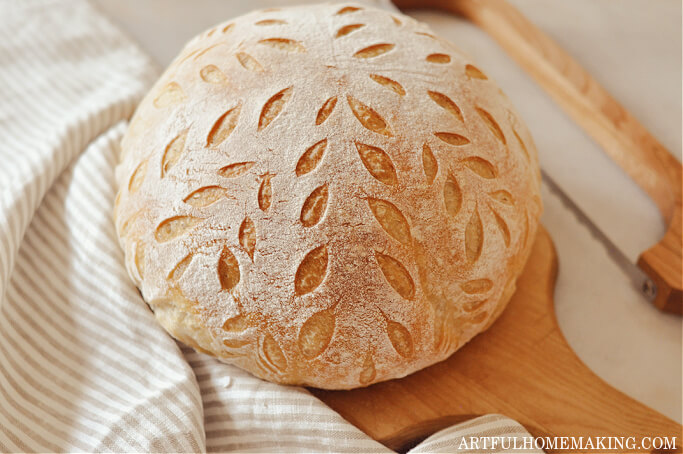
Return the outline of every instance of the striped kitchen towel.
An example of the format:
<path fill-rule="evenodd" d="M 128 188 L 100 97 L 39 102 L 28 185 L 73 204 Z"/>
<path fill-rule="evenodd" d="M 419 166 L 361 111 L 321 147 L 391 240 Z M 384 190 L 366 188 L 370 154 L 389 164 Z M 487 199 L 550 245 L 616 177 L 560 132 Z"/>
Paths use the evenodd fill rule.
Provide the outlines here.
<path fill-rule="evenodd" d="M 88 451 L 151 452 L 257 451 L 262 452 L 388 452 L 302 388 L 283 387 L 259 380 L 242 371 L 176 344 L 159 326 L 126 274 L 112 219 L 118 145 L 136 105 L 159 72 L 140 50 L 83 0 L 0 0 L 0 452 Z M 499 435 L 524 436 L 522 427 L 500 416 L 487 416 L 438 433 L 416 448 L 414 452 L 458 452 L 464 436 Z"/>

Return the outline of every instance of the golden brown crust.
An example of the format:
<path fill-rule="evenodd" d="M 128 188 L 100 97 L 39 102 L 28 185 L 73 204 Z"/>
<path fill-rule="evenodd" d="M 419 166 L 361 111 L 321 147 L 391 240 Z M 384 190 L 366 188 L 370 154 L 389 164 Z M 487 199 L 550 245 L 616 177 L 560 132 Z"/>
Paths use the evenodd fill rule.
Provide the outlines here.
<path fill-rule="evenodd" d="M 178 339 L 271 381 L 337 389 L 352 388 L 405 375 L 446 358 L 494 320 L 507 302 L 531 247 L 541 210 L 537 156 L 528 132 L 499 88 L 451 44 L 433 37 L 428 27 L 411 19 L 359 5 L 324 5 L 251 13 L 214 28 L 191 41 L 140 105 L 122 144 L 122 160 L 116 172 L 120 190 L 116 206 L 116 222 L 128 269 L 162 325 Z"/>

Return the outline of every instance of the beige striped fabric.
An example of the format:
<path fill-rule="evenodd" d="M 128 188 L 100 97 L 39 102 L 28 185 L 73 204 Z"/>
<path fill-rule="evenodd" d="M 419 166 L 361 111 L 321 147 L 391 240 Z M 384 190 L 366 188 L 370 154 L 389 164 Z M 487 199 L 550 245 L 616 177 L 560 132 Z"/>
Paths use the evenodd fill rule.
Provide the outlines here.
<path fill-rule="evenodd" d="M 136 104 L 159 73 L 150 60 L 84 0 L 0 0 L 0 452 L 389 452 L 385 447 L 369 438 L 303 389 L 273 385 L 175 343 L 158 325 L 127 276 L 113 226 L 114 174 L 119 141 Z M 413 452 L 459 452 L 454 444 L 462 433 L 492 430 L 517 435 L 522 428 L 506 418 L 488 418 L 481 424 L 471 421 L 462 432 L 456 427 L 431 437 Z"/>

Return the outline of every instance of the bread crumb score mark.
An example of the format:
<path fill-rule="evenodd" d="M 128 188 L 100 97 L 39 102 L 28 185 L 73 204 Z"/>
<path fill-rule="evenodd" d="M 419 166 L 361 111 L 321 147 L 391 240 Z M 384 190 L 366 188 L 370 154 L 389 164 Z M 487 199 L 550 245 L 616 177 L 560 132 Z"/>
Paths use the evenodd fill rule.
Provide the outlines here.
<path fill-rule="evenodd" d="M 449 55 L 441 53 L 435 53 L 427 56 L 426 59 L 427 62 L 439 64 L 446 64 L 450 62 L 451 61 L 451 57 Z"/>
<path fill-rule="evenodd" d="M 376 375 L 376 371 L 374 361 L 370 352 L 369 351 L 364 360 L 361 371 L 359 375 L 359 382 L 364 385 L 371 383 L 375 379 Z"/>
<path fill-rule="evenodd" d="M 473 157 L 467 158 L 463 160 L 466 167 L 479 176 L 485 179 L 492 179 L 496 177 L 496 173 L 495 169 L 492 164 L 488 161 L 480 157 Z"/>
<path fill-rule="evenodd" d="M 234 255 L 227 246 L 224 246 L 220 255 L 217 268 L 218 275 L 220 284 L 223 290 L 230 291 L 240 282 L 240 271 L 238 262 Z"/>
<path fill-rule="evenodd" d="M 389 78 L 376 74 L 370 74 L 369 76 L 372 80 L 381 85 L 391 90 L 402 97 L 406 94 L 405 90 L 402 85 L 395 81 Z"/>
<path fill-rule="evenodd" d="M 513 132 L 524 154 L 527 161 L 530 161 L 530 155 L 527 148 L 525 144 L 515 129 L 513 129 Z"/>
<path fill-rule="evenodd" d="M 334 307 L 332 307 L 315 313 L 304 322 L 299 332 L 298 339 L 298 346 L 304 357 L 309 360 L 313 359 L 323 353 L 327 348 L 333 336 L 335 327 L 336 319 L 334 312 Z"/>
<path fill-rule="evenodd" d="M 349 24 L 339 28 L 335 35 L 335 38 L 339 38 L 347 35 L 365 26 L 365 24 Z"/>
<path fill-rule="evenodd" d="M 208 65 L 203 67 L 200 71 L 200 76 L 202 80 L 208 83 L 215 84 L 227 84 L 227 78 L 223 72 L 219 68 L 214 65 Z"/>
<path fill-rule="evenodd" d="M 256 22 L 255 25 L 260 26 L 265 26 L 282 25 L 286 25 L 287 23 L 286 21 L 278 19 L 265 19 Z"/>
<path fill-rule="evenodd" d="M 508 205 L 513 205 L 514 201 L 512 196 L 508 191 L 504 190 L 499 190 L 491 193 L 489 193 L 489 196 L 495 200 L 501 203 Z"/>
<path fill-rule="evenodd" d="M 271 174 L 267 174 L 262 177 L 262 181 L 259 188 L 257 197 L 258 199 L 258 204 L 260 209 L 265 212 L 269 209 L 272 203 L 272 188 L 271 179 L 275 176 Z"/>
<path fill-rule="evenodd" d="M 252 220 L 248 216 L 244 218 L 244 219 L 240 226 L 238 234 L 239 242 L 241 246 L 253 262 L 256 245 L 256 231 L 255 226 Z"/>
<path fill-rule="evenodd" d="M 336 105 L 338 97 L 334 96 L 325 101 L 325 102 L 318 112 L 316 118 L 316 125 L 319 125 L 326 121 L 329 116 L 333 111 Z"/>
<path fill-rule="evenodd" d="M 475 108 L 482 119 L 489 129 L 500 142 L 504 145 L 506 145 L 506 140 L 501 128 L 490 113 L 478 107 Z"/>
<path fill-rule="evenodd" d="M 335 13 L 335 15 L 343 15 L 362 10 L 362 8 L 353 6 L 347 6 L 342 8 Z"/>
<path fill-rule="evenodd" d="M 271 366 L 270 368 L 272 372 L 279 373 L 283 372 L 287 366 L 287 360 L 280 346 L 270 333 L 266 333 L 263 340 L 262 345 L 263 356 L 266 361 L 266 366 Z"/>
<path fill-rule="evenodd" d="M 258 41 L 259 44 L 265 45 L 274 49 L 289 52 L 298 53 L 302 53 L 307 51 L 301 42 L 285 38 L 269 38 Z"/>
<path fill-rule="evenodd" d="M 328 261 L 327 245 L 322 245 L 308 252 L 296 270 L 294 282 L 295 286 L 295 294 L 298 296 L 304 295 L 313 291 L 320 285 L 326 276 Z"/>
<path fill-rule="evenodd" d="M 380 43 L 363 48 L 354 53 L 353 57 L 363 59 L 367 59 L 374 58 L 380 56 L 389 52 L 395 48 L 395 44 L 384 43 Z"/>
<path fill-rule="evenodd" d="M 252 168 L 255 164 L 255 162 L 239 162 L 232 164 L 228 165 L 218 170 L 218 174 L 226 178 L 234 178 L 238 177 L 242 175 Z"/>
<path fill-rule="evenodd" d="M 408 329 L 399 322 L 391 320 L 382 312 L 384 318 L 386 323 L 386 331 L 390 341 L 396 352 L 402 357 L 409 358 L 413 355 L 414 349 L 412 337 Z"/>
<path fill-rule="evenodd" d="M 465 243 L 466 255 L 468 262 L 473 263 L 480 257 L 483 245 L 484 235 L 482 224 L 477 207 L 475 208 L 465 229 Z"/>
<path fill-rule="evenodd" d="M 444 94 L 434 91 L 428 91 L 429 96 L 435 103 L 448 112 L 454 116 L 460 121 L 463 122 L 464 120 L 461 110 L 453 100 Z"/>
<path fill-rule="evenodd" d="M 169 273 L 167 277 L 171 281 L 176 282 L 180 280 L 180 279 L 186 271 L 190 264 L 194 256 L 194 253 L 188 253 L 184 258 L 179 261 Z"/>
<path fill-rule="evenodd" d="M 376 111 L 353 97 L 349 95 L 347 99 L 350 109 L 362 126 L 369 130 L 385 136 L 391 137 L 393 135 L 387 123 Z"/>
<path fill-rule="evenodd" d="M 184 92 L 178 83 L 174 82 L 170 82 L 163 87 L 161 91 L 153 101 L 154 106 L 158 108 L 162 108 L 170 106 L 181 102 L 185 100 L 185 96 Z"/>
<path fill-rule="evenodd" d="M 300 215 L 300 221 L 304 227 L 311 227 L 319 223 L 326 211 L 328 196 L 328 188 L 327 184 L 323 184 L 311 192 L 311 193 L 306 199 L 303 204 Z"/>
<path fill-rule="evenodd" d="M 437 174 L 438 170 L 438 163 L 431 149 L 426 142 L 423 146 L 422 155 L 422 159 L 423 167 L 428 186 L 432 184 Z"/>
<path fill-rule="evenodd" d="M 446 143 L 450 145 L 459 146 L 466 145 L 470 143 L 469 139 L 459 134 L 447 132 L 435 132 L 434 134 L 437 138 Z"/>
<path fill-rule="evenodd" d="M 412 300 L 415 296 L 415 285 L 408 271 L 403 264 L 391 256 L 375 251 L 375 257 L 381 271 L 389 284 L 399 295 L 405 299 Z"/>
<path fill-rule="evenodd" d="M 485 299 L 482 299 L 484 300 L 478 300 L 467 302 L 464 303 L 462 307 L 465 312 L 472 312 L 476 311 L 482 307 L 489 300 Z"/>
<path fill-rule="evenodd" d="M 129 192 L 132 193 L 136 192 L 141 186 L 145 178 L 147 172 L 148 160 L 143 160 L 137 167 L 133 173 L 129 181 L 128 188 Z"/>
<path fill-rule="evenodd" d="M 134 261 L 137 273 L 141 281 L 144 279 L 145 267 L 145 245 L 141 240 L 135 242 L 135 246 Z"/>
<path fill-rule="evenodd" d="M 447 213 L 452 217 L 457 216 L 462 205 L 462 193 L 459 184 L 453 175 L 449 174 L 444 184 L 443 193 L 444 204 Z"/>
<path fill-rule="evenodd" d="M 166 147 L 162 159 L 161 170 L 162 168 L 161 177 L 164 178 L 168 173 L 181 159 L 185 150 L 185 145 L 187 134 L 187 129 L 176 136 Z"/>
<path fill-rule="evenodd" d="M 218 118 L 212 127 L 207 137 L 206 143 L 207 147 L 217 146 L 226 140 L 234 130 L 238 121 L 241 109 L 241 105 L 238 105 L 227 111 Z"/>
<path fill-rule="evenodd" d="M 493 214 L 504 241 L 506 247 L 510 246 L 511 239 L 511 235 L 508 226 L 506 222 L 496 211 L 491 208 L 491 211 Z"/>
<path fill-rule="evenodd" d="M 228 319 L 227 319 L 222 326 L 222 330 L 231 333 L 237 333 L 242 332 L 246 330 L 252 326 L 251 321 L 252 318 L 250 314 L 241 314 Z"/>
<path fill-rule="evenodd" d="M 472 280 L 462 283 L 461 287 L 464 292 L 468 294 L 481 294 L 487 292 L 493 288 L 493 282 L 488 279 L 475 279 L 477 280 Z"/>
<path fill-rule="evenodd" d="M 396 185 L 398 181 L 394 165 L 390 157 L 380 148 L 357 142 L 355 144 L 361 160 L 364 166 L 373 177 L 384 184 L 391 186 Z"/>
<path fill-rule="evenodd" d="M 306 174 L 315 169 L 322 159 L 328 143 L 327 139 L 323 139 L 309 147 L 301 156 L 298 161 L 295 168 L 295 172 L 298 177 Z"/>
<path fill-rule="evenodd" d="M 163 243 L 171 240 L 188 232 L 204 220 L 202 219 L 191 216 L 175 216 L 162 221 L 155 230 L 155 238 L 158 242 Z"/>
<path fill-rule="evenodd" d="M 264 70 L 263 66 L 252 56 L 244 52 L 239 52 L 235 54 L 238 61 L 242 67 L 250 71 L 255 72 L 263 72 Z"/>
<path fill-rule="evenodd" d="M 402 244 L 407 245 L 411 244 L 412 238 L 410 231 L 410 227 L 407 220 L 400 210 L 392 203 L 385 200 L 372 198 L 368 198 L 367 202 L 373 214 L 381 226 L 387 234 Z"/>
<path fill-rule="evenodd" d="M 227 190 L 219 186 L 207 186 L 198 189 L 189 194 L 183 201 L 188 204 L 196 208 L 202 208 L 210 205 L 227 196 Z"/>
<path fill-rule="evenodd" d="M 280 114 L 291 97 L 292 92 L 292 88 L 291 86 L 280 91 L 271 97 L 264 105 L 259 116 L 258 127 L 258 131 L 261 131 L 265 128 Z"/>
<path fill-rule="evenodd" d="M 484 73 L 474 66 L 470 64 L 467 64 L 465 70 L 467 76 L 471 79 L 477 79 L 486 80 L 488 79 L 486 75 Z"/>
<path fill-rule="evenodd" d="M 197 61 L 199 58 L 207 53 L 217 47 L 225 44 L 224 42 L 220 42 L 215 44 L 214 44 L 203 49 L 199 52 L 194 55 L 193 60 L 193 61 Z"/>

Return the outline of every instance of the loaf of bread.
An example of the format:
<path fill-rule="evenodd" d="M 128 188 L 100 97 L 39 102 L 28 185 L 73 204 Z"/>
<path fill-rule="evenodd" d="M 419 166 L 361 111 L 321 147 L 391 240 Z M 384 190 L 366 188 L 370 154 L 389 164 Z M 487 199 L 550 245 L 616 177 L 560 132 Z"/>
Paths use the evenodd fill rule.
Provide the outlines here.
<path fill-rule="evenodd" d="M 356 4 L 328 4 L 256 11 L 220 25 L 191 40 L 138 107 L 122 145 L 115 218 L 129 273 L 164 328 L 180 341 L 270 381 L 332 389 L 348 389 L 406 375 L 444 359 L 494 322 L 511 297 L 532 245 L 541 210 L 537 155 L 527 128 L 497 85 L 458 49 L 411 18 Z"/>

